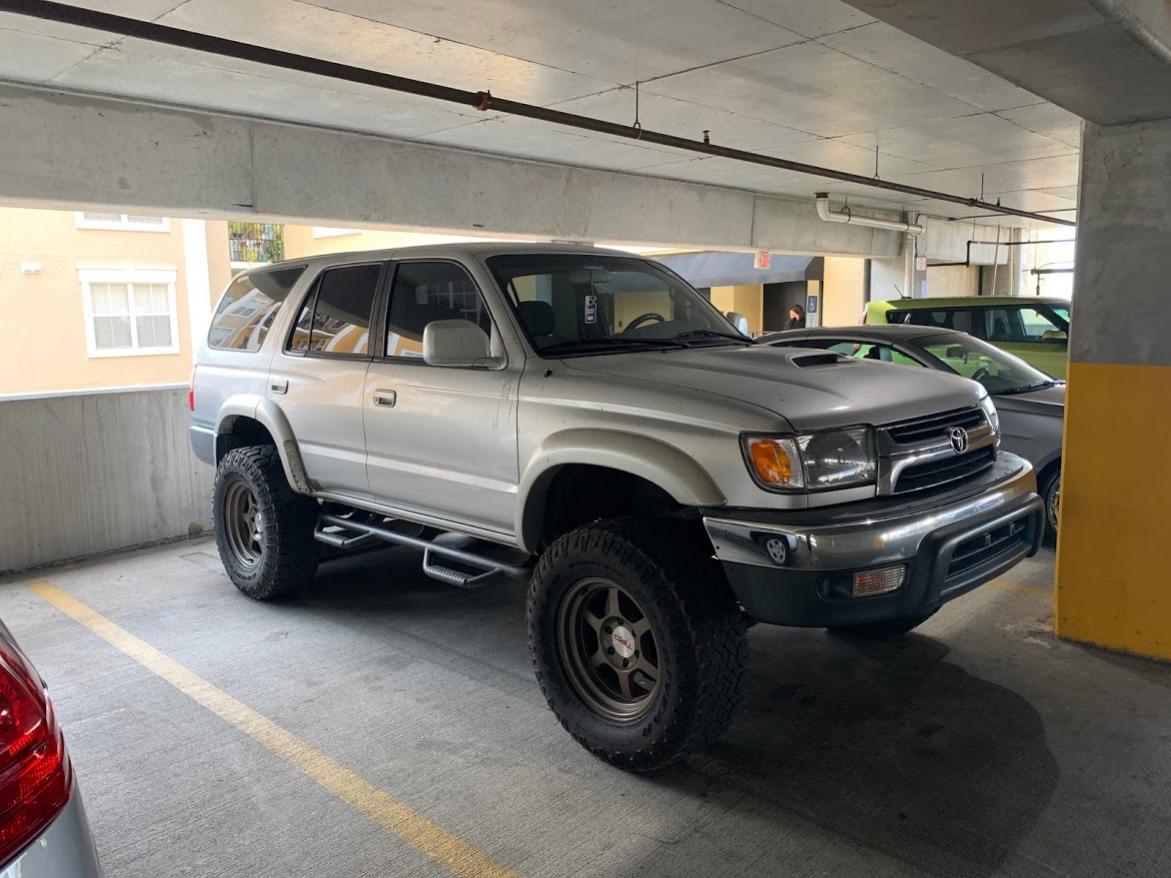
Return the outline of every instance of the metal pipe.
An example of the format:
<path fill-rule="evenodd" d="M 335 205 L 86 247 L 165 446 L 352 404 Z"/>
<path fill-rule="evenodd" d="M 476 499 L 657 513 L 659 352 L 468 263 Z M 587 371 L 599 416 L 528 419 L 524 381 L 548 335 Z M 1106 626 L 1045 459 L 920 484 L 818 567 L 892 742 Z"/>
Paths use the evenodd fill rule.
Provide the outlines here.
<path fill-rule="evenodd" d="M 992 213 L 1074 227 L 1075 222 L 992 203 L 975 198 L 951 194 L 713 144 L 506 99 L 495 97 L 488 91 L 470 91 L 297 54 L 99 11 L 43 0 L 0 0 L 0 11 L 104 31 L 138 39 L 351 82 L 468 106 L 484 112 L 489 110 L 703 154 L 771 167 L 922 198 L 949 202 Z"/>
<path fill-rule="evenodd" d="M 858 226 L 877 228 L 902 232 L 913 235 L 921 234 L 925 228 L 921 225 L 866 216 L 855 216 L 848 208 L 838 212 L 831 211 L 829 207 L 829 193 L 816 193 L 815 202 L 818 215 L 821 220 L 832 223 L 851 224 Z"/>

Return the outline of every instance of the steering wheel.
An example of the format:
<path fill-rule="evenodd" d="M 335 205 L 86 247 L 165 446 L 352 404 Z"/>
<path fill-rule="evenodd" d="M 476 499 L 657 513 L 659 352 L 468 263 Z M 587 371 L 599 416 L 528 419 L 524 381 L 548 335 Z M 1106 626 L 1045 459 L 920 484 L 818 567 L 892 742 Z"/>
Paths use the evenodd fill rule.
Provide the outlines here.
<path fill-rule="evenodd" d="M 991 376 L 990 370 L 985 367 L 980 367 L 970 376 L 973 381 L 981 382 L 986 378 Z"/>
<path fill-rule="evenodd" d="M 660 314 L 655 312 L 648 312 L 638 316 L 629 322 L 625 329 L 623 330 L 623 334 L 627 333 L 640 327 L 645 323 L 652 321 L 666 323 L 666 318 Z"/>

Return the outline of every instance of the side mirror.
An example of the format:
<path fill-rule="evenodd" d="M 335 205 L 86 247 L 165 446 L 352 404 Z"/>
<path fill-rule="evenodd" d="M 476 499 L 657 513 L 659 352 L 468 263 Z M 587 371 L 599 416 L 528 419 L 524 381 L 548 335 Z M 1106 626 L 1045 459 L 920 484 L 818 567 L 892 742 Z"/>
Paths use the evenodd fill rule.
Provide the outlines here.
<path fill-rule="evenodd" d="M 740 312 L 730 311 L 725 314 L 726 319 L 731 323 L 733 327 L 746 336 L 749 335 L 749 326 L 747 317 Z"/>
<path fill-rule="evenodd" d="M 500 363 L 491 357 L 489 336 L 475 323 L 463 319 L 433 320 L 425 326 L 423 334 L 423 359 L 429 365 L 443 367 L 489 367 Z"/>
<path fill-rule="evenodd" d="M 1067 335 L 1065 332 L 1058 330 L 1048 330 L 1042 333 L 1042 342 L 1062 344 L 1067 343 Z"/>

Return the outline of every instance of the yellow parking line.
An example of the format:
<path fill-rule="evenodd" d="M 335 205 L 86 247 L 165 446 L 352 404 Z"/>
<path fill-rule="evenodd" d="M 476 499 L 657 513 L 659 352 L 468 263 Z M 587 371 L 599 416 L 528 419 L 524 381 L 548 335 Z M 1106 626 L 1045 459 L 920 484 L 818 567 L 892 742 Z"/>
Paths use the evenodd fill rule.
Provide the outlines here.
<path fill-rule="evenodd" d="M 49 582 L 40 581 L 29 585 L 30 590 L 137 662 L 295 767 L 335 796 L 461 878 L 515 878 L 516 873 L 501 866 L 479 850 L 463 841 L 276 724 Z"/>

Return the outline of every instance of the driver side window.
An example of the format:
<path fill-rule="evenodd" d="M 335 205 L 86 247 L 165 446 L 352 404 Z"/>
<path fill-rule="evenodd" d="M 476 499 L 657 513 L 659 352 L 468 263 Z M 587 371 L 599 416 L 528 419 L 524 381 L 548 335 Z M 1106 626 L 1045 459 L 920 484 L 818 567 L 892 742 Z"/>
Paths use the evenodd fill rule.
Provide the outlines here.
<path fill-rule="evenodd" d="M 398 263 L 390 298 L 386 340 L 386 357 L 423 360 L 423 332 L 428 323 L 438 320 L 463 319 L 478 324 L 491 338 L 492 322 L 475 282 L 462 267 L 453 262 L 435 261 Z"/>

